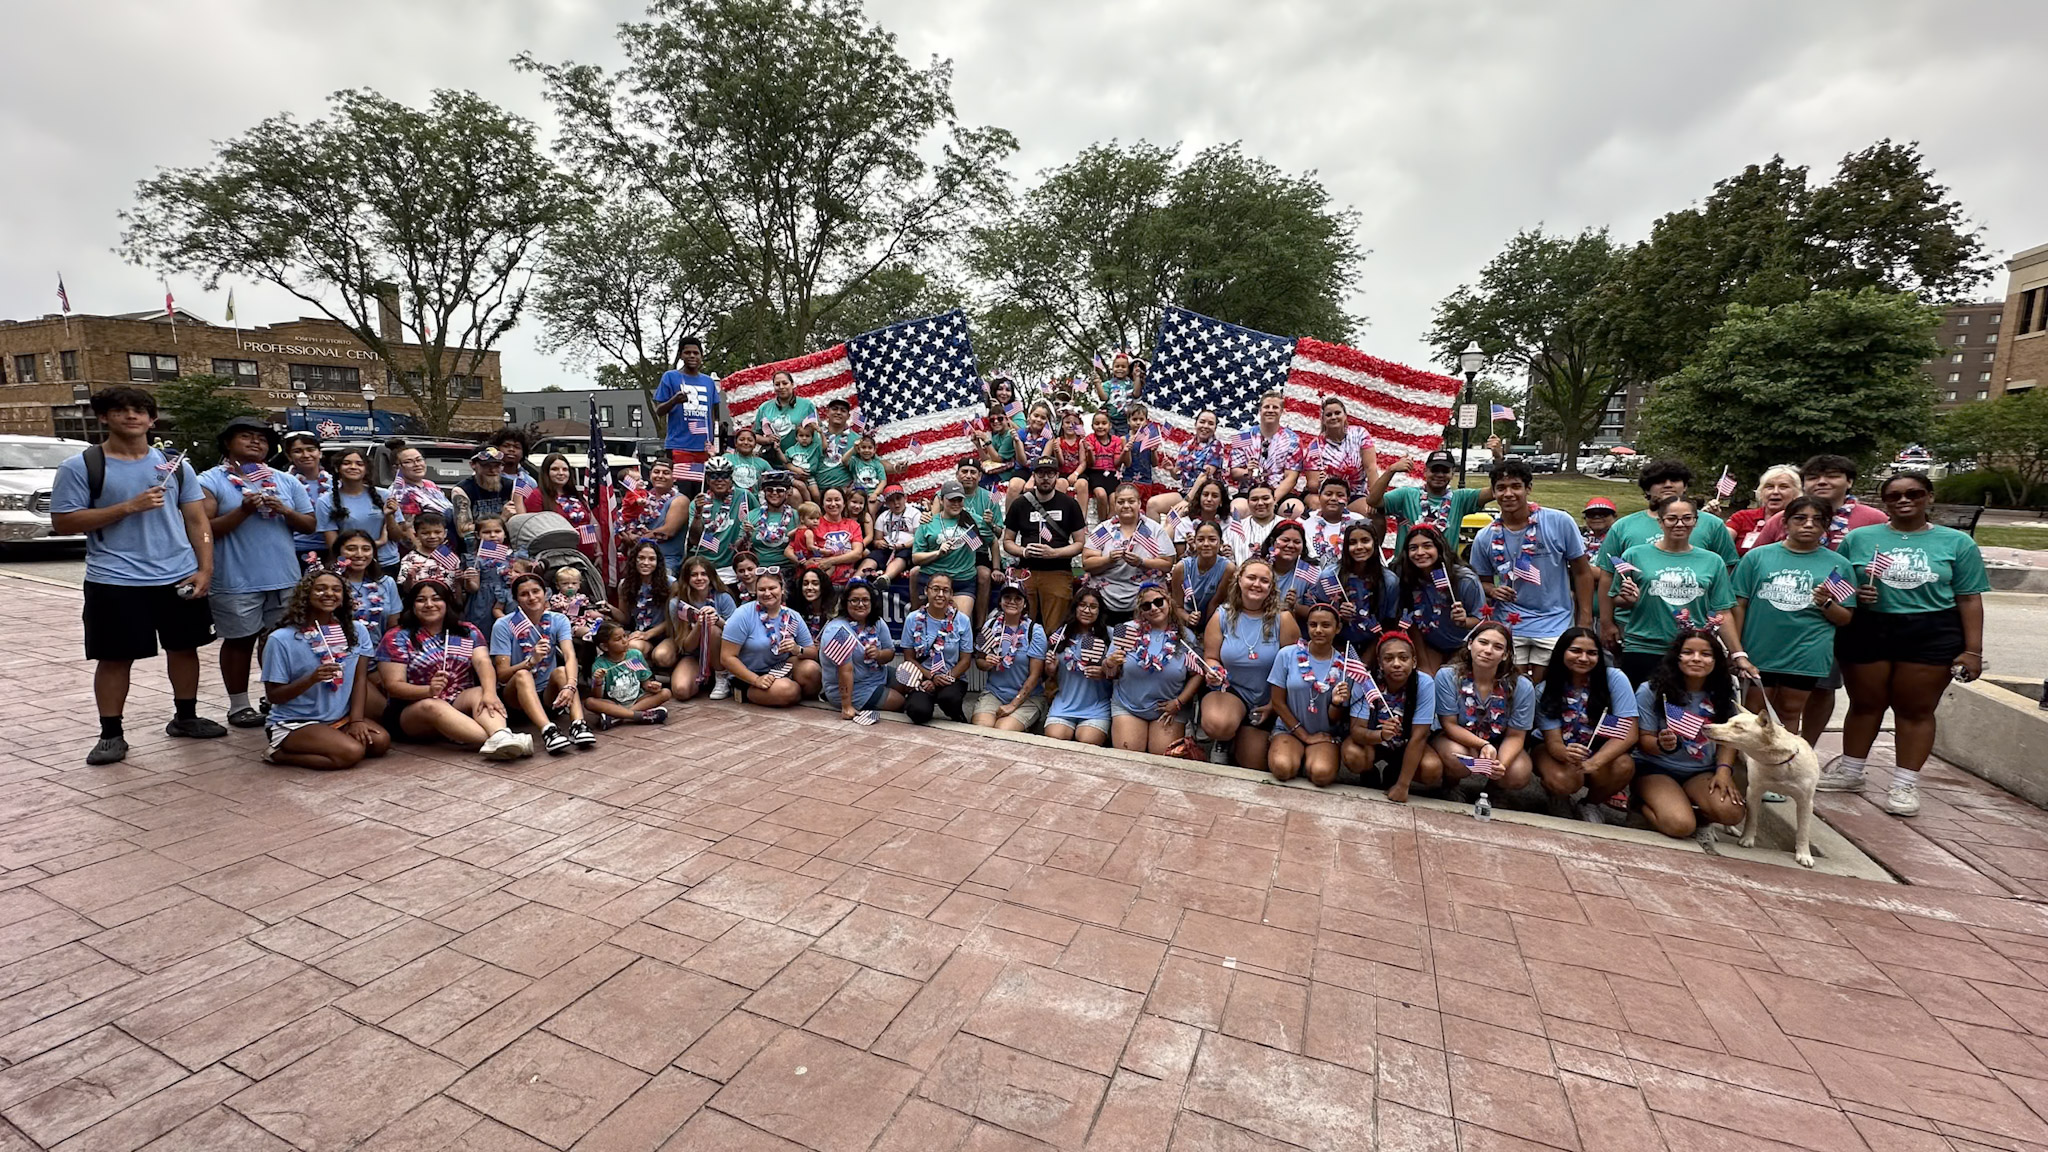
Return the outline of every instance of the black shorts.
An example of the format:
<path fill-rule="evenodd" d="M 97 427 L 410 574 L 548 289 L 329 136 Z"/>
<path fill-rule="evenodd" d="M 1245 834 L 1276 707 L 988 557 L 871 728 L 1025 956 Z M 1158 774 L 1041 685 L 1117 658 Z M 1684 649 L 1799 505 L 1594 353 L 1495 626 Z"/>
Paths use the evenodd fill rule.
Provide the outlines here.
<path fill-rule="evenodd" d="M 1107 495 L 1112 494 L 1121 482 L 1115 473 L 1090 469 L 1082 472 L 1082 482 L 1090 489 L 1100 489 Z"/>
<path fill-rule="evenodd" d="M 382 715 L 381 724 L 394 742 L 415 743 L 427 742 L 406 733 L 402 725 L 401 718 L 406 707 L 420 701 L 407 701 L 388 697 Z"/>
<path fill-rule="evenodd" d="M 161 650 L 172 652 L 191 650 L 210 644 L 214 639 L 210 604 L 205 596 L 188 600 L 178 596 L 173 585 L 147 586 L 114 585 L 87 581 L 84 585 L 83 618 L 85 657 L 95 661 L 132 661 L 154 657 Z"/>
<path fill-rule="evenodd" d="M 1779 673 L 1760 670 L 1760 678 L 1765 688 L 1784 688 L 1799 691 L 1812 691 L 1821 681 L 1822 677 Z"/>
<path fill-rule="evenodd" d="M 1858 607 L 1848 625 L 1839 630 L 1836 639 L 1836 657 L 1842 665 L 1891 662 L 1948 667 L 1965 649 L 1960 610 L 1953 607 L 1944 610 L 1918 613 L 1886 613 Z"/>
<path fill-rule="evenodd" d="M 1632 686 L 1639 686 L 1648 681 L 1664 659 L 1659 653 L 1644 653 L 1624 651 L 1618 657 L 1617 664 Z"/>

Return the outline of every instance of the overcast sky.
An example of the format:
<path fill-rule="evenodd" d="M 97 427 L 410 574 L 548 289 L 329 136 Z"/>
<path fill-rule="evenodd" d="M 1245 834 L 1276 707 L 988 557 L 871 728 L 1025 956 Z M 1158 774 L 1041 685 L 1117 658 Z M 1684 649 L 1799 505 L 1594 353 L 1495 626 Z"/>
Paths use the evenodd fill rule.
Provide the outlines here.
<path fill-rule="evenodd" d="M 1089 143 L 1114 138 L 1183 142 L 1188 151 L 1229 139 L 1291 171 L 1318 170 L 1338 204 L 1356 208 L 1367 259 L 1350 308 L 1368 319 L 1359 342 L 1373 354 L 1422 366 L 1433 304 L 1475 272 L 1516 229 L 1542 224 L 1557 232 L 1609 224 L 1621 239 L 1638 240 L 1655 217 L 1706 195 L 1715 180 L 1778 152 L 1826 177 L 1841 156 L 1883 137 L 1917 140 L 2001 257 L 2048 241 L 2048 154 L 2040 149 L 2038 77 L 2048 6 L 2034 1 L 1750 0 L 1679 4 L 1646 0 L 1258 3 L 1213 0 L 869 1 L 868 13 L 897 35 L 908 58 L 951 57 L 962 120 L 1008 127 L 1023 145 L 1011 168 L 1027 183 Z M 554 129 L 536 81 L 506 64 L 522 49 L 546 59 L 617 63 L 615 24 L 642 15 L 642 5 L 601 0 L 357 0 L 349 5 L 259 3 L 254 0 L 97 0 L 83 4 L 0 0 L 0 23 L 14 46 L 0 75 L 0 154 L 9 162 L 0 199 L 0 317 L 53 312 L 60 269 L 77 312 L 131 312 L 161 303 L 155 276 L 111 252 L 136 183 L 159 167 L 203 163 L 212 145 L 279 111 L 318 116 L 332 90 L 365 85 L 417 105 L 436 87 L 466 87 Z M 531 322 L 501 345 L 507 387 L 580 386 L 590 374 L 538 351 Z M 290 319 L 303 308 L 283 293 L 243 285 L 237 309 L 246 324 Z M 226 296 L 173 280 L 180 305 L 217 322 Z M 2003 273 L 1979 295 L 2002 295 Z"/>

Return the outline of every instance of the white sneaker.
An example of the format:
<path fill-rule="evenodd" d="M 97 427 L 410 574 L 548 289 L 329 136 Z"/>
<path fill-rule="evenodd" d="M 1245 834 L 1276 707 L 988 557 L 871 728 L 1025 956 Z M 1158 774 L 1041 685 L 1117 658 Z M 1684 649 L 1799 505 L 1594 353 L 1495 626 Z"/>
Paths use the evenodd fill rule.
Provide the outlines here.
<path fill-rule="evenodd" d="M 489 735 L 478 750 L 484 758 L 491 760 L 509 760 L 521 755 L 518 738 L 508 729 L 501 729 Z"/>
<path fill-rule="evenodd" d="M 1917 815 L 1920 809 L 1920 800 L 1918 794 L 1917 784 L 1903 783 L 1894 783 L 1888 791 L 1885 807 L 1888 812 L 1896 816 L 1909 817 Z"/>
<path fill-rule="evenodd" d="M 1820 775 L 1816 785 L 1816 791 L 1835 792 L 1862 792 L 1864 785 L 1864 774 L 1859 771 L 1848 770 L 1841 767 L 1838 759 L 1829 764 Z"/>
<path fill-rule="evenodd" d="M 714 673 L 714 682 L 708 698 L 713 701 L 729 699 L 731 693 L 731 685 L 730 674 L 723 671 Z"/>
<path fill-rule="evenodd" d="M 518 754 L 521 758 L 530 757 L 535 749 L 534 735 L 526 733 L 521 733 L 516 736 L 518 743 Z"/>

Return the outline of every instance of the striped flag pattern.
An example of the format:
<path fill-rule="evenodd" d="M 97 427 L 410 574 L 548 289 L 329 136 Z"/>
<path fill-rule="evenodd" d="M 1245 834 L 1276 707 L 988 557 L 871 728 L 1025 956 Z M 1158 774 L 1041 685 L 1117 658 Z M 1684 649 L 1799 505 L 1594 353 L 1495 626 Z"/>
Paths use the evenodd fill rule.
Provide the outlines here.
<path fill-rule="evenodd" d="M 1865 566 L 1869 579 L 1874 582 L 1892 567 L 1895 561 L 1891 555 L 1880 552 L 1874 554 Z"/>
<path fill-rule="evenodd" d="M 1840 574 L 1839 570 L 1834 570 L 1823 584 L 1823 588 L 1831 594 L 1838 603 L 1849 604 L 1854 602 L 1856 588 Z"/>
<path fill-rule="evenodd" d="M 857 646 L 854 634 L 850 629 L 841 628 L 820 650 L 820 655 L 827 664 L 840 665 L 850 662 L 856 651 Z"/>
<path fill-rule="evenodd" d="M 1665 704 L 1666 727 L 1684 740 L 1691 741 L 1699 739 L 1707 723 L 1707 719 L 1696 712 L 1670 704 Z"/>
<path fill-rule="evenodd" d="M 1607 715 L 1600 720 L 1593 733 L 1595 739 L 1608 738 L 1625 741 L 1633 740 L 1635 732 L 1635 722 L 1633 718 L 1618 717 Z"/>

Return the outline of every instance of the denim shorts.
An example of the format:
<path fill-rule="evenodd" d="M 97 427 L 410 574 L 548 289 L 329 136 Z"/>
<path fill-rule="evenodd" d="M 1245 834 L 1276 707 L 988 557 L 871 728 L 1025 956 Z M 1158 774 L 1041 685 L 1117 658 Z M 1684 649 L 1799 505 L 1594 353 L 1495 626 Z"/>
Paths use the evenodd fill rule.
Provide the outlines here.
<path fill-rule="evenodd" d="M 216 632 L 222 639 L 233 640 L 261 635 L 278 627 L 282 620 L 291 588 L 254 592 L 229 592 L 213 591 L 209 597 L 210 608 Z"/>

